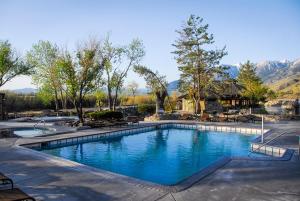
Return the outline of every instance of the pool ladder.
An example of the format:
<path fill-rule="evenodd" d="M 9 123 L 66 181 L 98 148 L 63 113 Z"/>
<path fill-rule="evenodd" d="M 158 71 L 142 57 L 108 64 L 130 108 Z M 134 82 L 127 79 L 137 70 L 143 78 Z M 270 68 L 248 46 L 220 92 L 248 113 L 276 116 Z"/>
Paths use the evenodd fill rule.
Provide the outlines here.
<path fill-rule="evenodd" d="M 247 155 L 249 156 L 253 153 L 257 152 L 256 151 L 261 149 L 261 148 L 277 138 L 287 133 L 287 131 L 281 133 L 280 134 L 275 136 L 275 137 L 264 143 L 260 145 L 260 146 L 253 150 L 252 145 L 251 148 L 250 153 Z"/>

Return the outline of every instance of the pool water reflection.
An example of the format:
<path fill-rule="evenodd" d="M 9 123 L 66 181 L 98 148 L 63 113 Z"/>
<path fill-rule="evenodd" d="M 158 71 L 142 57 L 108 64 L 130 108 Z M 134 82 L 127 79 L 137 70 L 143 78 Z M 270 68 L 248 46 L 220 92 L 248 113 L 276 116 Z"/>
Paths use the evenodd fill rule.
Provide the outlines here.
<path fill-rule="evenodd" d="M 175 184 L 204 168 L 224 156 L 247 156 L 249 149 L 250 141 L 257 136 L 251 135 L 244 135 L 236 133 L 227 133 L 186 129 L 161 129 L 127 136 L 115 137 L 99 141 L 80 144 L 47 150 L 42 150 L 43 152 L 68 159 L 74 161 L 94 167 L 129 176 L 161 184 L 168 185 Z"/>

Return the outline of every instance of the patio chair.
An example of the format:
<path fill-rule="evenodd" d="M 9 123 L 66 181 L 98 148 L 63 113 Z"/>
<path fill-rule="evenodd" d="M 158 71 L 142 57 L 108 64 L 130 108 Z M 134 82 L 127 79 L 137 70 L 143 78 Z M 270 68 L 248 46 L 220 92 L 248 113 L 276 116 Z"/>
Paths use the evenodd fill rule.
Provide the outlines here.
<path fill-rule="evenodd" d="M 0 190 L 0 200 L 3 201 L 27 201 L 32 200 L 30 201 L 34 201 L 36 200 L 32 197 L 28 195 L 19 189 L 17 188 L 12 188 L 14 189 Z"/>
<path fill-rule="evenodd" d="M 13 189 L 13 181 L 8 177 L 1 173 L 0 174 L 0 180 L 2 185 L 10 184 L 11 185 L 11 189 Z"/>

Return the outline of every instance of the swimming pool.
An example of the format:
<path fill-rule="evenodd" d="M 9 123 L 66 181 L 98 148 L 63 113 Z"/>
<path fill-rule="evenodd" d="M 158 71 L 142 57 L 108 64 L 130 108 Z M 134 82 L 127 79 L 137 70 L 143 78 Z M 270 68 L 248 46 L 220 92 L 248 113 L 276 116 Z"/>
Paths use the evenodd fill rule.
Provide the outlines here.
<path fill-rule="evenodd" d="M 26 127 L 22 128 L 14 128 L 13 131 L 14 134 L 19 136 L 22 137 L 33 137 L 46 135 L 51 134 L 52 134 L 56 131 L 53 129 L 44 128 L 36 127 L 38 128 L 32 127 Z"/>
<path fill-rule="evenodd" d="M 256 135 L 245 135 L 237 133 L 230 133 L 210 131 L 201 131 L 193 129 L 165 128 L 167 129 L 158 129 L 146 132 L 131 135 L 110 137 L 93 142 L 82 143 L 69 146 L 47 149 L 40 151 L 56 156 L 61 157 L 87 165 L 117 173 L 132 177 L 165 185 L 174 185 L 220 159 L 225 156 L 246 156 L 249 152 L 250 141 L 257 137 Z"/>

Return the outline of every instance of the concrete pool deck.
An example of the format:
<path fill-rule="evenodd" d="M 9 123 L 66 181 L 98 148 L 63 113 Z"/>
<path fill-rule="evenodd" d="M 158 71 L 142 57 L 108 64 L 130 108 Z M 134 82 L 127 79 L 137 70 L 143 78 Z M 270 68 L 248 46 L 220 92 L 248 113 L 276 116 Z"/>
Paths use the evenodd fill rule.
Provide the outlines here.
<path fill-rule="evenodd" d="M 242 160 L 232 160 L 224 166 L 196 183 L 191 187 L 185 190 L 174 193 L 170 193 L 161 188 L 137 182 L 134 180 L 123 179 L 119 175 L 109 174 L 104 171 L 98 170 L 74 163 L 69 163 L 53 156 L 50 160 L 42 154 L 38 154 L 34 151 L 19 147 L 15 145 L 32 142 L 32 139 L 20 138 L 0 139 L 0 171 L 11 177 L 15 182 L 17 186 L 39 200 L 166 200 L 257 200 L 300 200 L 300 164 L 299 155 L 296 153 L 290 161 L 264 161 Z M 300 133 L 300 127 L 299 122 L 284 122 L 279 124 L 267 124 L 266 127 L 274 129 L 278 131 L 284 130 L 289 131 L 287 135 L 283 136 L 272 143 L 290 148 L 296 148 L 297 144 L 295 140 Z M 34 139 L 36 141 L 67 137 L 78 135 L 87 135 L 97 132 L 105 132 L 105 129 L 93 129 L 78 132 L 42 138 Z M 225 124 L 233 126 L 260 127 L 256 124 Z"/>

